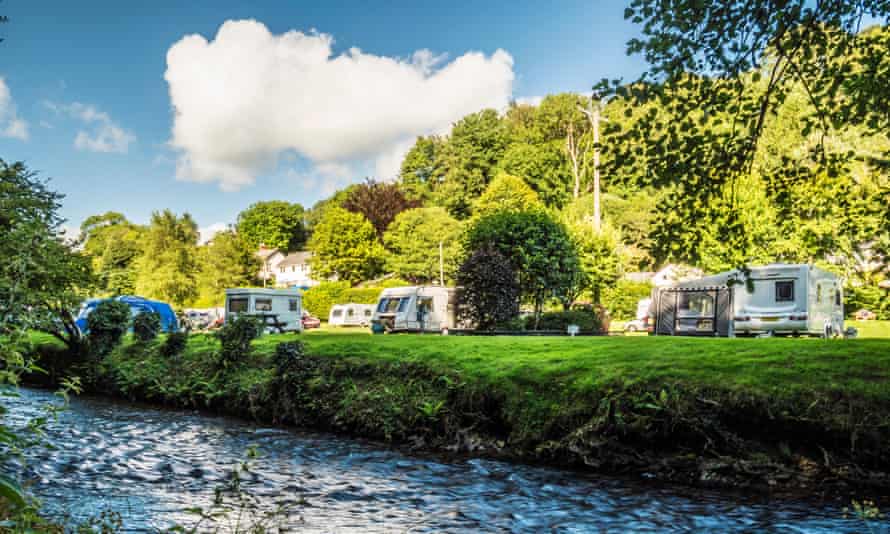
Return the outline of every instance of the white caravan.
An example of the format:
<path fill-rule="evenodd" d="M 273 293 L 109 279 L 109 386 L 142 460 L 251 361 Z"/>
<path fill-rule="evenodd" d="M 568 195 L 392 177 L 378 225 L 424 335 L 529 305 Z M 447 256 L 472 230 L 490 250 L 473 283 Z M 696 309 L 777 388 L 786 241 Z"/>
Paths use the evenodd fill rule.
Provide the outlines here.
<path fill-rule="evenodd" d="M 371 304 L 363 304 L 349 303 L 347 304 L 334 305 L 331 309 L 328 320 L 328 324 L 332 326 L 369 326 L 373 317 L 375 305 Z"/>
<path fill-rule="evenodd" d="M 267 326 L 267 329 L 276 329 L 282 331 L 302 331 L 302 311 L 301 292 L 296 289 L 247 288 L 226 289 L 226 320 L 237 315 L 245 314 L 261 318 Z"/>
<path fill-rule="evenodd" d="M 408 286 L 383 289 L 373 315 L 372 328 L 375 333 L 399 331 L 429 331 L 442 332 L 456 327 L 456 312 L 455 289 L 438 286 Z"/>
<path fill-rule="evenodd" d="M 843 334 L 843 297 L 842 280 L 836 275 L 808 264 L 771 264 L 766 266 L 752 267 L 747 274 L 739 270 L 729 271 L 697 280 L 680 283 L 666 289 L 693 291 L 697 288 L 729 287 L 732 325 L 729 335 L 768 334 L 802 334 L 827 336 Z M 679 322 L 685 315 L 683 302 L 697 302 L 709 297 L 705 293 L 697 298 L 679 298 L 680 305 L 676 312 Z M 709 310 L 715 306 L 705 307 Z"/>

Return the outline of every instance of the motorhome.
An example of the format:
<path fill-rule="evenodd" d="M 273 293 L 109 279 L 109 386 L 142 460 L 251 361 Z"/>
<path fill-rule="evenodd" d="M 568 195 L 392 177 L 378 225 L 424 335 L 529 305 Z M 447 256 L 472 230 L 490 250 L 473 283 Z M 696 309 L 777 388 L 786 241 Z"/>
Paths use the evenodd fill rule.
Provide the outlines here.
<path fill-rule="evenodd" d="M 807 264 L 772 264 L 743 270 L 738 269 L 653 290 L 649 329 L 653 335 L 715 335 L 724 336 L 747 335 L 816 335 L 826 337 L 843 334 L 843 292 L 841 280 L 834 274 Z"/>
<path fill-rule="evenodd" d="M 332 326 L 359 326 L 366 327 L 370 325 L 375 309 L 375 305 L 371 304 L 363 304 L 349 303 L 345 304 L 334 305 L 331 309 L 328 320 L 328 324 Z"/>
<path fill-rule="evenodd" d="M 439 286 L 409 286 L 383 289 L 372 317 L 372 329 L 375 333 L 405 331 L 421 332 L 426 331 L 445 332 L 456 327 L 456 289 Z"/>
<path fill-rule="evenodd" d="M 248 288 L 226 289 L 226 301 L 225 306 L 226 320 L 241 314 L 251 315 L 262 319 L 267 328 L 282 331 L 302 331 L 302 305 L 301 292 L 296 289 Z"/>

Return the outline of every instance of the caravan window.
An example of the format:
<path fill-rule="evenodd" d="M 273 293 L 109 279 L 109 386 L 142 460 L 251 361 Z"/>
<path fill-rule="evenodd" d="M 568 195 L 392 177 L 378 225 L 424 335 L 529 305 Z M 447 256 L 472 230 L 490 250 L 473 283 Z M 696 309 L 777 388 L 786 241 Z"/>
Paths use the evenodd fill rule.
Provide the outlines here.
<path fill-rule="evenodd" d="M 837 306 L 841 306 L 842 302 L 840 289 L 839 288 L 835 290 L 835 303 Z"/>
<path fill-rule="evenodd" d="M 681 292 L 679 295 L 679 310 L 682 316 L 712 316 L 715 310 L 713 294 L 701 292 Z"/>
<path fill-rule="evenodd" d="M 775 281 L 775 298 L 776 302 L 783 302 L 794 301 L 794 281 Z"/>
<path fill-rule="evenodd" d="M 389 298 L 385 310 L 387 312 L 395 312 L 398 310 L 401 299 L 397 298 Z"/>
<path fill-rule="evenodd" d="M 821 304 L 822 302 L 822 288 L 821 284 L 817 284 L 816 298 L 816 302 Z"/>
<path fill-rule="evenodd" d="M 229 299 L 229 307 L 228 311 L 231 313 L 244 313 L 248 311 L 248 300 L 245 296 L 244 298 L 233 298 Z"/>
<path fill-rule="evenodd" d="M 348 308 L 347 311 L 347 316 L 349 317 L 353 317 L 354 315 L 354 309 L 352 308 Z"/>
<path fill-rule="evenodd" d="M 366 317 L 370 317 L 372 316 L 372 312 L 370 309 L 366 308 L 364 311 L 365 318 Z"/>
<path fill-rule="evenodd" d="M 332 313 L 332 317 L 341 317 L 342 315 L 342 309 L 334 309 Z"/>
<path fill-rule="evenodd" d="M 298 299 L 289 299 L 289 311 L 292 312 L 297 312 L 299 307 L 299 303 Z"/>
<path fill-rule="evenodd" d="M 259 299 L 259 298 L 255 300 L 255 311 L 272 311 L 272 299 Z"/>
<path fill-rule="evenodd" d="M 389 299 L 385 298 L 382 298 L 378 304 L 377 311 L 378 312 L 383 312 L 386 310 L 387 304 Z"/>
<path fill-rule="evenodd" d="M 399 303 L 398 310 L 400 312 L 404 312 L 407 308 L 410 299 L 408 298 L 402 298 Z"/>

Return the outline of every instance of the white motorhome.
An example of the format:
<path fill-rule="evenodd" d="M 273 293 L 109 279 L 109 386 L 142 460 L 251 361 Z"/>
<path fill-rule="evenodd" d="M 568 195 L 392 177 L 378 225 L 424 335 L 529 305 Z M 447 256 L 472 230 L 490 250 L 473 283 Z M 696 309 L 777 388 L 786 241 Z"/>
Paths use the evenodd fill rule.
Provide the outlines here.
<path fill-rule="evenodd" d="M 414 331 L 418 332 L 427 331 L 442 332 L 456 327 L 456 289 L 437 286 L 409 286 L 384 289 L 381 293 L 373 315 L 372 328 L 374 332 Z"/>
<path fill-rule="evenodd" d="M 652 332 L 657 335 L 742 335 L 765 334 L 816 335 L 828 337 L 843 334 L 843 292 L 841 280 L 834 274 L 807 264 L 772 264 L 751 268 L 746 272 L 734 270 L 653 290 L 652 316 Z"/>
<path fill-rule="evenodd" d="M 332 326 L 360 326 L 365 327 L 370 325 L 375 309 L 375 305 L 371 304 L 363 304 L 350 303 L 334 305 L 331 309 L 328 320 L 328 324 Z"/>
<path fill-rule="evenodd" d="M 226 320 L 237 315 L 244 314 L 255 316 L 263 320 L 269 329 L 276 329 L 282 331 L 302 331 L 302 303 L 301 292 L 295 289 L 249 288 L 235 288 L 226 290 L 226 302 L 225 306 Z"/>

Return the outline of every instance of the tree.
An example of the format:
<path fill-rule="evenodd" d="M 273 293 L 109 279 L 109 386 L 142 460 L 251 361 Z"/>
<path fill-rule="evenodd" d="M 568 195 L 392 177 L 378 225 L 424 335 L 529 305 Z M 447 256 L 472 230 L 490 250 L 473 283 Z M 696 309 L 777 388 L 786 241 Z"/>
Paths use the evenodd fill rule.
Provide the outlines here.
<path fill-rule="evenodd" d="M 487 330 L 518 317 L 520 290 L 517 274 L 512 268 L 508 259 L 495 249 L 484 245 L 469 255 L 459 268 L 457 276 L 457 282 L 460 289 L 460 299 L 463 304 L 461 314 L 479 329 Z"/>
<path fill-rule="evenodd" d="M 489 185 L 484 192 L 474 203 L 473 211 L 475 217 L 482 217 L 489 214 L 502 211 L 519 212 L 542 210 L 543 206 L 534 190 L 522 179 L 505 173 L 500 173 Z"/>
<path fill-rule="evenodd" d="M 450 136 L 443 147 L 439 158 L 442 175 L 433 195 L 436 204 L 444 207 L 457 219 L 467 218 L 471 213 L 472 201 L 481 194 L 494 176 L 495 168 L 505 151 L 509 141 L 506 127 L 496 110 L 489 109 L 466 116 L 454 125 Z"/>
<path fill-rule="evenodd" d="M 313 272 L 323 278 L 332 277 L 355 284 L 359 281 L 373 277 L 380 272 L 385 252 L 377 237 L 374 227 L 363 215 L 340 208 L 328 208 L 324 216 L 315 229 L 309 243 L 309 248 L 314 254 L 311 260 Z"/>
<path fill-rule="evenodd" d="M 623 273 L 621 257 L 619 253 L 620 237 L 616 231 L 608 227 L 601 227 L 598 231 L 593 218 L 589 216 L 581 220 L 573 222 L 569 227 L 570 233 L 577 251 L 580 265 L 579 276 L 576 280 L 576 295 L 583 291 L 590 291 L 593 304 L 602 304 L 602 294 L 604 290 L 615 285 Z"/>
<path fill-rule="evenodd" d="M 198 260 L 199 270 L 196 277 L 198 288 L 198 300 L 196 305 L 209 307 L 223 305 L 225 300 L 225 289 L 230 288 L 250 286 L 255 283 L 260 267 L 260 261 L 255 252 L 244 240 L 240 235 L 230 230 L 227 230 L 216 234 L 210 242 L 199 248 Z"/>
<path fill-rule="evenodd" d="M 456 269 L 460 254 L 460 237 L 462 229 L 461 223 L 450 216 L 444 208 L 438 207 L 408 209 L 397 216 L 384 236 L 384 244 L 388 250 L 386 262 L 387 270 L 398 276 L 419 284 L 438 281 L 440 276 L 440 243 L 445 277 L 451 279 Z"/>
<path fill-rule="evenodd" d="M 136 262 L 142 251 L 145 228 L 132 223 L 122 214 L 115 212 L 108 212 L 88 217 L 80 226 L 84 254 L 92 259 L 93 270 L 96 274 L 100 290 L 104 295 L 113 296 L 131 294 L 135 292 Z"/>
<path fill-rule="evenodd" d="M 74 250 L 59 234 L 63 220 L 58 214 L 62 195 L 48 189 L 45 182 L 39 180 L 36 174 L 21 163 L 8 164 L 0 159 L 0 256 L 3 260 L 0 264 L 0 336 L 5 339 L 0 345 L 0 355 L 5 363 L 0 373 L 0 383 L 15 383 L 20 372 L 28 367 L 22 355 L 17 352 L 17 344 L 28 330 L 39 330 L 50 333 L 67 344 L 72 349 L 79 348 L 81 340 L 80 332 L 75 325 L 72 313 L 92 290 L 94 282 L 88 258 Z"/>
<path fill-rule="evenodd" d="M 421 202 L 415 199 L 409 199 L 402 191 L 399 184 L 378 182 L 369 179 L 364 183 L 358 185 L 351 190 L 343 202 L 342 207 L 352 212 L 363 215 L 373 226 L 378 236 L 382 240 L 385 231 L 399 213 L 407 209 L 419 207 Z"/>
<path fill-rule="evenodd" d="M 198 270 L 197 255 L 198 226 L 187 212 L 179 217 L 167 209 L 162 212 L 154 212 L 145 238 L 144 250 L 137 263 L 137 271 L 136 290 L 140 295 L 165 301 L 177 307 L 181 307 L 192 301 L 197 295 L 196 275 Z"/>
<path fill-rule="evenodd" d="M 426 198 L 435 189 L 440 171 L 439 167 L 440 163 L 439 157 L 444 142 L 439 136 L 419 136 L 415 143 L 405 156 L 401 164 L 399 176 L 401 183 L 409 195 L 414 198 Z"/>
<path fill-rule="evenodd" d="M 294 204 L 283 201 L 267 201 L 255 203 L 238 215 L 236 226 L 237 232 L 252 250 L 257 250 L 261 244 L 271 248 L 275 248 L 285 252 L 301 250 L 306 241 L 306 232 L 304 226 L 304 208 L 299 204 Z"/>
<path fill-rule="evenodd" d="M 565 227 L 541 211 L 527 212 L 497 212 L 479 219 L 471 225 L 465 236 L 464 248 L 469 254 L 486 247 L 493 248 L 507 258 L 514 272 L 518 273 L 519 286 L 522 294 L 534 303 L 536 318 L 540 316 L 546 298 L 556 298 L 564 303 L 569 300 L 579 269 L 578 259 L 572 242 Z"/>
<path fill-rule="evenodd" d="M 572 189 L 572 198 L 576 198 L 580 195 L 582 183 L 585 179 L 587 169 L 593 149 L 593 140 L 589 134 L 591 126 L 583 111 L 588 105 L 587 99 L 578 94 L 570 93 L 563 93 L 555 95 L 549 95 L 543 99 L 537 110 L 535 121 L 543 139 L 549 141 L 559 141 L 569 161 L 573 180 Z"/>
<path fill-rule="evenodd" d="M 497 168 L 509 174 L 522 177 L 529 186 L 535 191 L 542 202 L 548 206 L 559 208 L 570 198 L 570 190 L 571 176 L 560 141 L 540 143 L 515 142 L 507 148 Z"/>

